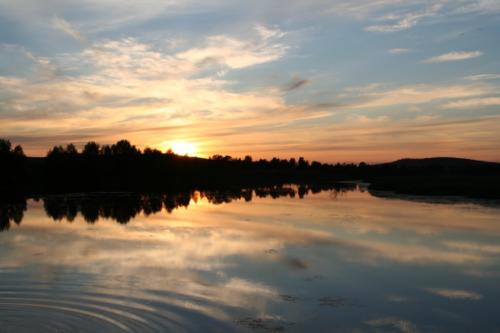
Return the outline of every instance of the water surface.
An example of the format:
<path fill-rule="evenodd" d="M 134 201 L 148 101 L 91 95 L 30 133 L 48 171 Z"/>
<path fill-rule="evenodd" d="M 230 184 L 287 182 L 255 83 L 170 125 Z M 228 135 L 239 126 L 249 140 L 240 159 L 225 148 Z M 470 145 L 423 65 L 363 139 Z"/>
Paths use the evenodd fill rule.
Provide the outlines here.
<path fill-rule="evenodd" d="M 494 205 L 490 206 L 473 203 L 436 203 L 377 197 L 357 187 L 338 189 L 300 189 L 294 188 L 158 195 L 93 195 L 59 196 L 2 206 L 0 244 L 0 332 L 341 332 L 498 332 L 500 328 L 500 209 Z"/>

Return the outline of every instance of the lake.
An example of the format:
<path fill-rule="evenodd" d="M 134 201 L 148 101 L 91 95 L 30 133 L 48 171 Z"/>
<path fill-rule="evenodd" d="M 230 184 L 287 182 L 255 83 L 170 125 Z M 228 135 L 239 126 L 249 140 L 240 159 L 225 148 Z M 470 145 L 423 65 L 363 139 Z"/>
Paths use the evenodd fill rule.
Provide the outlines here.
<path fill-rule="evenodd" d="M 490 202 L 471 202 L 375 196 L 359 185 L 336 187 L 290 187 L 226 192 L 195 192 L 154 195 L 109 194 L 57 196 L 2 205 L 0 243 L 0 332 L 382 332 L 500 332 L 500 206 Z"/>

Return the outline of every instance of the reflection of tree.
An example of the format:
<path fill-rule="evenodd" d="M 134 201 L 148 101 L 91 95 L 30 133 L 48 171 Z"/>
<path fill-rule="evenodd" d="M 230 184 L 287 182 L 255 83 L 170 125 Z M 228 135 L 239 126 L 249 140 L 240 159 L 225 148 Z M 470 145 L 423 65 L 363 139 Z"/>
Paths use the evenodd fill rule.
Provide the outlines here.
<path fill-rule="evenodd" d="M 257 197 L 262 198 L 270 196 L 274 199 L 281 197 L 285 197 L 287 196 L 291 197 L 295 197 L 296 192 L 293 188 L 289 187 L 285 187 L 275 186 L 276 187 L 260 188 L 255 190 L 255 193 Z"/>
<path fill-rule="evenodd" d="M 71 222 L 76 218 L 78 212 L 78 208 L 77 203 L 74 198 L 68 197 L 51 197 L 44 199 L 44 207 L 46 212 L 48 216 L 52 217 L 54 220 L 59 221 L 64 218 Z"/>
<path fill-rule="evenodd" d="M 300 199 L 304 198 L 304 196 L 308 194 L 309 189 L 305 186 L 304 185 L 300 185 L 298 189 L 298 194 Z"/>
<path fill-rule="evenodd" d="M 142 201 L 142 209 L 145 215 L 150 215 L 158 212 L 161 211 L 162 207 L 162 196 L 160 195 L 150 195 L 148 196 L 143 196 Z"/>
<path fill-rule="evenodd" d="M 80 210 L 85 221 L 89 223 L 94 223 L 99 219 L 100 209 L 100 202 L 97 198 L 93 197 L 85 197 L 81 199 Z"/>
<path fill-rule="evenodd" d="M 106 197 L 102 202 L 100 212 L 101 217 L 114 220 L 121 224 L 125 224 L 127 223 L 138 214 L 141 212 L 142 207 L 141 205 L 142 203 L 139 197 L 134 195 L 135 196 Z"/>
<path fill-rule="evenodd" d="M 26 201 L 27 200 L 21 199 L 17 200 L 8 202 L 0 202 L 0 232 L 4 231 L 9 229 L 12 222 L 18 225 L 21 223 L 24 216 L 24 212 L 25 212 L 27 208 Z"/>
<path fill-rule="evenodd" d="M 311 185 L 289 186 L 276 186 L 253 188 L 243 188 L 227 190 L 216 190 L 194 191 L 160 194 L 108 194 L 77 196 L 57 196 L 44 199 L 44 207 L 47 215 L 57 221 L 64 218 L 73 222 L 79 211 L 87 223 L 94 223 L 100 218 L 110 219 L 122 224 L 126 224 L 133 218 L 139 214 L 149 215 L 157 213 L 164 209 L 169 213 L 180 207 L 188 207 L 192 199 L 195 203 L 202 198 L 215 205 L 227 203 L 237 200 L 251 201 L 254 195 L 260 198 L 270 197 L 275 199 L 282 197 L 294 198 L 298 195 L 301 199 L 309 193 L 317 193 L 328 190 L 335 197 L 340 193 L 356 189 L 355 185 L 347 184 L 336 184 L 334 185 Z"/>

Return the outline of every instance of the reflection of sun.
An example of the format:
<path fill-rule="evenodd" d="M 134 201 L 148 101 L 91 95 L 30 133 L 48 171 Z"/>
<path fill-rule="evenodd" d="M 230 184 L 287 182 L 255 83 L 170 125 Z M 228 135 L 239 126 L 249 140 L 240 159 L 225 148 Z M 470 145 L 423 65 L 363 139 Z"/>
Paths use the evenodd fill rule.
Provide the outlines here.
<path fill-rule="evenodd" d="M 194 155 L 196 151 L 195 146 L 191 143 L 183 141 L 176 141 L 171 143 L 171 148 L 174 153 L 178 155 L 187 155 L 192 156 Z"/>

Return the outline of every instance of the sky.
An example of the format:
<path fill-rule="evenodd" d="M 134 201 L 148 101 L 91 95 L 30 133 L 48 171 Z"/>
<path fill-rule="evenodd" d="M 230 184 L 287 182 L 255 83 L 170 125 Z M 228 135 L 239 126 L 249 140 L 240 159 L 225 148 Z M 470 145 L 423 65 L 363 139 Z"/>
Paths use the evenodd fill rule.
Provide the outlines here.
<path fill-rule="evenodd" d="M 73 143 L 80 147 L 89 140 L 108 145 L 124 137 L 141 148 L 154 147 L 164 151 L 173 146 L 190 147 L 190 153 L 204 157 L 216 154 L 242 157 L 248 154 L 256 158 L 299 157 L 326 162 L 382 162 L 407 157 L 451 156 L 500 161 L 500 0 L 261 0 L 245 1 L 213 0 L 0 0 L 0 136 L 22 146 L 29 156 L 44 156 L 53 145 Z"/>

